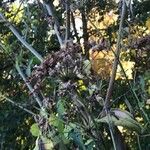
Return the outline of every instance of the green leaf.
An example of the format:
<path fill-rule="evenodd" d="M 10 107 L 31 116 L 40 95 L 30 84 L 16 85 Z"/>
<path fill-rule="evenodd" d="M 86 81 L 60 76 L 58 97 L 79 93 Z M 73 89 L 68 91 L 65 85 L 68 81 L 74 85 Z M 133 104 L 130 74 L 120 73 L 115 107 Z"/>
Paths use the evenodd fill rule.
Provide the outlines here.
<path fill-rule="evenodd" d="M 45 137 L 41 137 L 42 141 L 44 144 L 44 149 L 47 150 L 53 150 L 54 146 L 53 142 L 49 139 Z"/>
<path fill-rule="evenodd" d="M 64 135 L 66 139 L 70 139 L 74 141 L 76 145 L 77 145 L 81 148 L 79 149 L 85 150 L 85 146 L 83 142 L 82 136 L 79 130 L 78 129 L 77 125 L 73 123 L 69 123 L 69 125 L 66 125 L 64 131 Z"/>
<path fill-rule="evenodd" d="M 32 58 L 29 62 L 28 67 L 27 65 L 26 73 L 28 77 L 31 75 L 31 66 L 33 62 L 33 60 Z"/>
<path fill-rule="evenodd" d="M 60 133 L 62 133 L 64 130 L 64 125 L 63 121 L 56 116 L 57 115 L 51 114 L 50 118 L 49 119 L 49 123 L 57 128 Z"/>
<path fill-rule="evenodd" d="M 85 150 L 86 149 L 84 144 L 83 141 L 82 136 L 79 130 L 76 129 L 72 129 L 69 134 L 69 137 L 72 138 L 72 139 L 76 144 L 77 145 L 83 150 Z"/>
<path fill-rule="evenodd" d="M 96 85 L 92 84 L 91 83 L 89 90 L 88 88 L 90 96 L 92 96 L 94 92 L 94 91 L 98 90 L 97 89 Z"/>
<path fill-rule="evenodd" d="M 41 136 L 37 138 L 36 141 L 35 146 L 33 150 L 40 150 L 42 146 L 43 148 L 44 146 L 44 150 L 53 150 L 54 146 L 53 142 L 49 139 L 45 137 Z"/>
<path fill-rule="evenodd" d="M 128 112 L 123 110 L 118 109 L 114 109 L 112 112 L 111 110 L 110 117 L 108 115 L 100 119 L 95 120 L 96 122 L 100 122 L 107 123 L 107 124 L 111 122 L 115 125 L 117 126 L 121 126 L 129 129 L 132 130 L 136 131 L 138 133 L 142 133 L 143 129 L 143 128 L 137 121 L 133 119 L 132 115 Z"/>
<path fill-rule="evenodd" d="M 40 110 L 40 115 L 44 117 L 45 118 L 47 118 L 47 114 L 48 115 L 44 107 L 41 107 Z"/>
<path fill-rule="evenodd" d="M 60 136 L 64 144 L 68 144 L 69 143 L 69 139 L 68 139 L 63 135 L 65 134 L 60 134 Z"/>
<path fill-rule="evenodd" d="M 39 145 L 38 140 L 39 142 L 39 137 L 37 137 L 35 144 L 35 146 L 33 150 L 39 150 Z"/>
<path fill-rule="evenodd" d="M 64 132 L 64 136 L 67 138 L 69 138 L 69 132 L 71 132 L 71 130 L 77 127 L 77 125 L 73 123 L 69 123 L 68 125 L 65 125 Z"/>
<path fill-rule="evenodd" d="M 92 139 L 88 139 L 90 140 L 87 140 L 86 144 L 85 142 L 86 150 L 92 150 L 95 144 L 95 143 Z"/>
<path fill-rule="evenodd" d="M 59 116 L 63 116 L 65 112 L 64 104 L 62 100 L 59 100 L 57 103 L 57 111 L 59 115 Z"/>
<path fill-rule="evenodd" d="M 91 62 L 89 60 L 85 60 L 83 63 L 83 67 L 86 74 L 86 75 L 90 75 L 91 73 Z"/>
<path fill-rule="evenodd" d="M 40 130 L 37 123 L 35 123 L 31 126 L 30 130 L 31 134 L 36 137 L 38 137 L 40 133 Z"/>

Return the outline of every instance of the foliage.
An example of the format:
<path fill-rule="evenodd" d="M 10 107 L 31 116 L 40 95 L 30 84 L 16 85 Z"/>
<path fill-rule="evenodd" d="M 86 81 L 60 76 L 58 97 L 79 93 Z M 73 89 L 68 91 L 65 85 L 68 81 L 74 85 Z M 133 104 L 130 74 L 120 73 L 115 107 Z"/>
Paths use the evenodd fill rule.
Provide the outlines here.
<path fill-rule="evenodd" d="M 38 1 L 31 2 L 27 1 L 13 2 L 15 1 L 0 1 L 0 63 L 1 61 L 0 71 L 0 149 L 32 149 L 36 150 L 43 149 L 79 149 L 83 150 L 100 149 L 149 149 L 150 117 L 149 104 L 150 106 L 150 72 L 149 68 L 150 64 L 150 49 L 149 6 L 150 2 L 147 0 L 143 1 L 133 0 L 133 3 L 123 0 L 118 2 L 106 0 L 99 1 L 95 0 L 83 1 L 74 0 L 70 1 L 66 0 L 51 1 L 45 0 L 44 2 Z M 108 91 L 114 71 L 118 64 L 118 68 L 113 83 L 112 93 Z M 124 18 L 122 14 L 123 4 L 126 8 L 126 12 Z M 120 55 L 116 55 L 116 49 L 121 51 Z M 123 26 L 120 25 L 122 17 L 124 22 Z M 113 62 L 117 59 L 117 65 Z M 106 100 L 109 93 L 108 102 Z M 79 25 L 81 22 L 81 29 Z"/>

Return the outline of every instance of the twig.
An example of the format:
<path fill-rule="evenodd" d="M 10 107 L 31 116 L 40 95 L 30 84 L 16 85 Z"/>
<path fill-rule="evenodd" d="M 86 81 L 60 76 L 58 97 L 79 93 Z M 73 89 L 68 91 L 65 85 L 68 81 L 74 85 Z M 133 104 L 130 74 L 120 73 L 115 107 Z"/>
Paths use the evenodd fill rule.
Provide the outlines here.
<path fill-rule="evenodd" d="M 150 134 L 143 134 L 145 135 L 140 135 L 140 137 L 150 137 Z"/>
<path fill-rule="evenodd" d="M 140 142 L 140 138 L 138 134 L 136 135 L 137 137 L 137 141 L 139 150 L 142 150 Z"/>
<path fill-rule="evenodd" d="M 5 18 L 1 12 L 0 13 L 0 20 L 4 21 L 6 26 L 8 26 L 8 27 L 17 38 L 28 50 L 32 53 L 42 62 L 43 60 L 42 56 L 28 43 L 27 43 L 25 39 L 22 38 L 22 37 L 17 31 Z"/>
<path fill-rule="evenodd" d="M 34 116 L 36 115 L 36 114 L 24 107 L 20 104 L 19 104 L 8 98 L 2 95 L 3 98 L 7 101 L 18 107 L 23 110 Z"/>
<path fill-rule="evenodd" d="M 24 0 L 21 0 L 20 4 L 16 12 L 13 17 L 12 21 L 13 23 L 17 15 L 20 11 L 23 11 L 21 10 L 20 9 L 22 5 Z"/>
<path fill-rule="evenodd" d="M 87 15 L 87 18 L 88 20 L 91 24 L 96 30 L 97 33 L 102 37 L 103 37 L 102 33 L 98 30 L 101 30 L 97 28 L 95 24 L 91 21 L 90 17 Z"/>

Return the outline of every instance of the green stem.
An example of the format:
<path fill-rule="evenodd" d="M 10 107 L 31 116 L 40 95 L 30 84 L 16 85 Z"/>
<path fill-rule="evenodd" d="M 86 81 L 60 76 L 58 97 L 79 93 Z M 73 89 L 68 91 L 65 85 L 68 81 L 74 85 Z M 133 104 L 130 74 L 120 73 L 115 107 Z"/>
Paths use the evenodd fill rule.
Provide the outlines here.
<path fill-rule="evenodd" d="M 1 18 L 3 22 L 4 21 L 6 26 L 8 26 L 8 27 L 17 38 L 29 51 L 33 54 L 42 62 L 43 62 L 43 59 L 41 55 L 28 43 L 26 41 L 17 31 L 5 18 L 1 12 L 0 13 L 0 20 Z"/>
<path fill-rule="evenodd" d="M 24 107 L 10 99 L 2 95 L 3 98 L 7 101 L 18 107 L 23 110 L 34 116 L 36 115 L 36 114 Z"/>

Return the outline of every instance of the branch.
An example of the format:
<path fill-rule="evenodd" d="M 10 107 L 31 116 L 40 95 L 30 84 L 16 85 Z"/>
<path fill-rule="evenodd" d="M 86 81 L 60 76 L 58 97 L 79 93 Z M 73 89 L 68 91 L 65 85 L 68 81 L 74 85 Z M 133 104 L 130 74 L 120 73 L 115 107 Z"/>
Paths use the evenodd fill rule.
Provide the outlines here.
<path fill-rule="evenodd" d="M 22 6 L 24 0 L 21 0 L 18 8 L 13 17 L 12 22 L 14 22 L 14 21 L 17 16 L 19 12 L 22 11 L 21 6 Z M 20 9 L 21 9 L 21 10 L 20 10 Z"/>
<path fill-rule="evenodd" d="M 52 2 L 53 1 L 49 1 L 49 3 L 47 3 L 43 2 L 44 7 L 45 6 L 48 13 L 48 15 L 52 16 L 54 20 L 54 29 L 59 42 L 60 46 L 63 47 L 63 41 L 60 34 L 59 29 L 60 28 L 59 25 L 58 21 L 54 13 L 54 6 Z"/>
<path fill-rule="evenodd" d="M 112 74 L 110 79 L 108 88 L 104 104 L 104 108 L 101 114 L 102 117 L 105 114 L 111 115 L 108 112 L 108 108 L 110 104 L 110 99 L 112 95 L 113 87 L 116 75 L 118 63 L 119 62 L 120 50 L 121 37 L 122 33 L 122 29 L 124 21 L 124 19 L 126 11 L 126 5 L 125 0 L 122 0 L 123 4 L 122 5 L 122 10 L 120 23 L 119 28 L 117 43 L 115 54 L 115 57 L 112 69 Z M 115 150 L 120 149 L 126 149 L 125 146 L 124 140 L 120 132 L 116 126 L 111 126 L 112 124 L 110 119 L 109 124 L 109 128 L 111 135 L 113 143 L 113 145 Z M 117 140 L 120 139 L 120 141 Z"/>
<path fill-rule="evenodd" d="M 67 43 L 68 38 L 69 40 L 70 32 L 70 8 L 68 0 L 67 1 L 65 4 L 66 12 L 66 28 L 65 41 L 65 46 Z"/>
<path fill-rule="evenodd" d="M 82 20 L 83 35 L 84 42 L 84 46 L 85 54 L 87 57 L 88 59 L 89 57 L 89 51 L 88 53 L 89 48 L 88 43 L 87 45 L 88 41 L 89 35 L 87 31 L 88 31 L 87 24 L 87 17 L 86 10 L 85 6 L 83 6 L 80 11 L 81 12 Z"/>
<path fill-rule="evenodd" d="M 3 98 L 7 101 L 18 107 L 23 110 L 32 115 L 35 116 L 36 114 L 26 108 L 19 104 L 8 98 L 2 95 Z"/>
<path fill-rule="evenodd" d="M 115 57 L 112 69 L 112 74 L 110 79 L 108 88 L 106 96 L 105 101 L 104 107 L 107 109 L 109 105 L 111 96 L 112 96 L 113 86 L 115 79 L 117 69 L 119 57 L 120 55 L 120 49 L 121 35 L 123 34 L 121 34 L 124 21 L 125 14 L 126 10 L 126 5 L 125 0 L 123 0 L 122 9 L 121 18 L 119 27 L 119 31 L 118 35 L 117 44 L 115 55 Z"/>
<path fill-rule="evenodd" d="M 0 13 L 0 20 L 6 23 L 4 24 L 9 27 L 8 28 L 13 32 L 13 33 L 22 44 L 32 53 L 42 62 L 43 60 L 42 56 L 29 44 L 27 43 L 25 39 L 22 38 L 22 37 L 17 31 L 5 18 L 1 12 Z"/>

